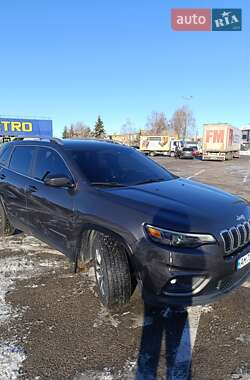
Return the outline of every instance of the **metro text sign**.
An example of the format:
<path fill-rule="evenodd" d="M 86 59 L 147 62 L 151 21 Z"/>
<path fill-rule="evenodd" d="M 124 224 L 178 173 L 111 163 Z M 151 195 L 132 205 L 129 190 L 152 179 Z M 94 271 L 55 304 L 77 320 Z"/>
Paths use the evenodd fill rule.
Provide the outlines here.
<path fill-rule="evenodd" d="M 21 138 L 26 137 L 35 137 L 48 138 L 52 137 L 52 121 L 50 120 L 27 119 L 7 118 L 3 118 L 2 119 L 0 115 L 0 136 L 12 136 Z"/>

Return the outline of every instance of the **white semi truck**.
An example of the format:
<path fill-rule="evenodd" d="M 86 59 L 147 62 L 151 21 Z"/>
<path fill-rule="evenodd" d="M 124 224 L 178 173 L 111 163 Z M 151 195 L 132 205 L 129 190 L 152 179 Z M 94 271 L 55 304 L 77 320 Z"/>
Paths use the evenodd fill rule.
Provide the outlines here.
<path fill-rule="evenodd" d="M 204 124 L 203 141 L 203 149 L 202 160 L 219 160 L 221 161 L 230 160 L 234 158 L 239 158 L 241 141 L 241 131 L 229 124 L 225 123 L 221 123 L 217 124 Z"/>
<path fill-rule="evenodd" d="M 167 136 L 141 136 L 140 139 L 140 151 L 151 156 L 160 155 L 174 156 L 177 149 L 181 148 L 183 146 L 183 142 L 182 140 L 178 140 L 177 141 L 175 137 Z"/>

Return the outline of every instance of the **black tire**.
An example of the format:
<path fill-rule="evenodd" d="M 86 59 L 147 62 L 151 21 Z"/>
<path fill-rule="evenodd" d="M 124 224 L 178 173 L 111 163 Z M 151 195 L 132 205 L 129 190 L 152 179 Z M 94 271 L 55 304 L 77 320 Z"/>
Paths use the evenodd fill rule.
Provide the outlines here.
<path fill-rule="evenodd" d="M 120 307 L 128 303 L 135 287 L 134 284 L 133 277 L 131 274 L 129 262 L 125 248 L 116 240 L 109 236 L 98 232 L 94 234 L 92 244 L 92 253 L 94 260 L 94 264 L 97 288 L 101 301 L 105 307 L 109 308 Z"/>
<path fill-rule="evenodd" d="M 9 236 L 13 235 L 15 231 L 15 229 L 10 223 L 7 216 L 1 201 L 0 199 L 0 237 Z"/>

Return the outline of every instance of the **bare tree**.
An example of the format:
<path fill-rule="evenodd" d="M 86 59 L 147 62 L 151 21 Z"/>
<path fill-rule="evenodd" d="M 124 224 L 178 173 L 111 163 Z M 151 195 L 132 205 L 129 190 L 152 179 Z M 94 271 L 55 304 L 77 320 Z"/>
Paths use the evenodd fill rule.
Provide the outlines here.
<path fill-rule="evenodd" d="M 74 126 L 74 133 L 75 137 L 80 138 L 90 137 L 92 134 L 91 135 L 91 130 L 87 125 L 82 122 L 77 122 Z"/>
<path fill-rule="evenodd" d="M 125 122 L 122 125 L 120 129 L 120 134 L 134 134 L 138 133 L 138 129 L 136 128 L 135 123 L 133 123 L 128 117 Z"/>
<path fill-rule="evenodd" d="M 78 122 L 74 124 L 73 123 L 71 124 L 69 129 L 65 126 L 63 134 L 64 138 L 83 138 L 90 137 L 93 135 L 91 130 L 85 123 L 81 122 Z"/>
<path fill-rule="evenodd" d="M 173 132 L 173 134 L 177 136 L 179 138 L 185 139 L 188 137 L 192 136 L 197 133 L 195 119 L 193 115 L 193 113 L 189 108 L 188 106 L 183 106 L 179 108 L 174 112 L 174 113 L 171 120 L 171 128 Z"/>
<path fill-rule="evenodd" d="M 115 140 L 124 143 L 122 144 L 133 145 L 139 145 L 140 136 L 140 132 L 134 123 L 128 118 L 122 125 L 120 129 L 120 135 L 113 135 L 113 140 Z"/>
<path fill-rule="evenodd" d="M 146 125 L 146 131 L 145 129 L 146 134 L 151 135 L 165 135 L 169 134 L 169 124 L 165 115 L 163 112 L 159 112 L 153 111 L 149 117 L 148 118 Z"/>

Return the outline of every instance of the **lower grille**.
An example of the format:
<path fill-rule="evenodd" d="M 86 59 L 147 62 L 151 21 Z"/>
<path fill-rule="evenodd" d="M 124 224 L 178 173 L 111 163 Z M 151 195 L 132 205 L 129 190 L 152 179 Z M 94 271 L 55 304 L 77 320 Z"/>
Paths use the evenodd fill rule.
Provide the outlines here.
<path fill-rule="evenodd" d="M 220 280 L 216 279 L 215 280 L 211 280 L 207 287 L 203 290 L 204 294 L 209 294 L 207 293 L 213 292 L 231 289 L 233 287 L 238 285 L 238 284 L 243 282 L 249 279 L 250 271 L 250 267 L 246 265 L 246 267 L 227 276 Z"/>
<path fill-rule="evenodd" d="M 248 265 L 247 267 L 242 269 L 243 270 L 238 271 L 222 280 L 217 286 L 217 290 L 218 289 L 222 290 L 230 288 L 238 282 L 242 280 L 242 278 L 246 277 L 249 274 L 250 270 Z"/>

